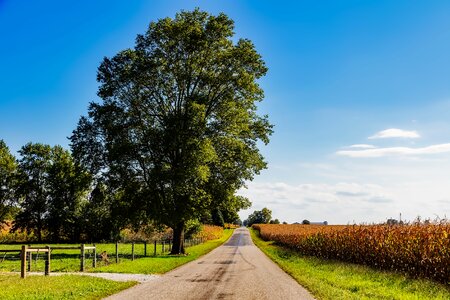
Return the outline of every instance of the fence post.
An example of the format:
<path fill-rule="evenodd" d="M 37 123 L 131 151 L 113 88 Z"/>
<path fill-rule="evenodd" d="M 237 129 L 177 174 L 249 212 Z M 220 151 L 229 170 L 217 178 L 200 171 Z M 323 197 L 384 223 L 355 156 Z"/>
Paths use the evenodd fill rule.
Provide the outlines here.
<path fill-rule="evenodd" d="M 51 251 L 50 246 L 46 246 L 47 252 L 45 263 L 45 272 L 44 272 L 46 276 L 48 276 L 50 272 L 51 255 Z"/>
<path fill-rule="evenodd" d="M 132 261 L 134 261 L 135 255 L 135 244 L 136 243 L 132 242 Z"/>
<path fill-rule="evenodd" d="M 154 256 L 158 255 L 157 254 L 157 242 L 155 239 L 154 244 Z"/>
<path fill-rule="evenodd" d="M 163 239 L 162 244 L 162 254 L 164 254 L 165 250 L 165 243 Z"/>
<path fill-rule="evenodd" d="M 25 278 L 26 276 L 26 269 L 27 251 L 27 247 L 26 245 L 22 245 L 21 256 L 21 278 Z"/>
<path fill-rule="evenodd" d="M 81 244 L 81 248 L 80 246 L 81 251 L 81 255 L 80 270 L 82 272 L 84 272 L 85 268 L 85 244 Z"/>
<path fill-rule="evenodd" d="M 28 252 L 27 268 L 27 271 L 30 272 L 31 270 L 32 253 L 33 252 Z M 31 247 L 30 243 L 28 246 L 29 247 Z"/>
<path fill-rule="evenodd" d="M 147 255 L 147 241 L 144 241 L 144 257 L 148 256 Z"/>
<path fill-rule="evenodd" d="M 93 268 L 96 268 L 97 258 L 96 246 L 97 245 L 93 244 L 94 247 L 93 252 L 94 255 L 93 260 Z"/>
<path fill-rule="evenodd" d="M 120 262 L 119 261 L 118 245 L 119 244 L 117 240 L 115 248 L 116 254 L 116 263 Z"/>

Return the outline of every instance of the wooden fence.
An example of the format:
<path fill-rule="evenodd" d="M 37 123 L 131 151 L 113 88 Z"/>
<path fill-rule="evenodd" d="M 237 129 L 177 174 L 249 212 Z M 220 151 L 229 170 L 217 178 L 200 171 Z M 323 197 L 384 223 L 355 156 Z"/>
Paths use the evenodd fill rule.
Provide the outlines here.
<path fill-rule="evenodd" d="M 63 250 L 67 249 L 71 250 L 76 249 L 80 249 L 80 271 L 82 272 L 86 271 L 85 270 L 86 250 L 92 250 L 93 252 L 93 259 L 92 264 L 93 268 L 96 268 L 97 262 L 97 256 L 95 243 L 93 246 L 87 246 L 84 244 L 79 245 L 81 246 L 61 246 L 53 247 L 50 249 L 55 250 Z"/>
<path fill-rule="evenodd" d="M 93 269 L 97 267 L 97 248 L 94 243 L 93 246 L 89 246 L 82 244 L 79 246 L 56 246 L 52 247 L 48 246 L 42 247 L 35 247 L 23 245 L 20 249 L 0 249 L 1 253 L 13 253 L 20 253 L 21 267 L 21 278 L 26 278 L 27 272 L 31 271 L 32 254 L 40 255 L 38 253 L 45 253 L 45 267 L 44 274 L 49 275 L 51 268 L 51 252 L 54 250 L 80 250 L 80 271 L 85 272 L 86 255 L 86 251 L 93 251 L 92 265 Z M 141 242 L 123 243 L 116 242 L 115 247 L 115 262 L 119 264 L 119 245 L 131 245 L 131 260 L 134 261 L 136 257 L 135 252 L 135 244 L 143 244 L 144 248 L 144 257 L 148 256 L 148 245 L 153 243 L 153 256 L 157 256 L 158 241 L 156 240 L 149 243 L 145 241 Z M 160 241 L 161 254 L 171 251 L 172 244 L 172 240 L 169 239 Z M 188 239 L 184 241 L 186 247 L 197 245 L 204 242 L 204 239 Z"/>
<path fill-rule="evenodd" d="M 116 242 L 115 249 L 115 262 L 119 264 L 119 245 L 124 245 L 122 246 L 131 245 L 131 260 L 134 261 L 136 257 L 135 249 L 137 244 L 142 244 L 144 247 L 144 252 L 143 256 L 146 257 L 148 256 L 148 252 L 149 244 L 153 244 L 154 248 L 153 252 L 153 256 L 157 256 L 157 252 L 158 242 L 157 240 L 155 240 L 151 243 L 146 242 L 148 241 L 137 242 L 125 243 Z M 161 253 L 164 253 L 170 251 L 172 242 L 170 241 L 172 240 L 161 240 L 163 241 L 158 241 L 160 242 L 161 246 Z"/>
<path fill-rule="evenodd" d="M 135 258 L 135 244 L 144 244 L 144 257 L 149 256 L 147 251 L 149 243 L 146 241 L 141 242 L 131 242 L 131 258 L 132 262 Z M 161 252 L 163 254 L 171 251 L 172 245 L 173 243 L 171 239 L 163 240 L 159 241 L 160 242 Z M 188 239 L 184 240 L 185 247 L 194 246 L 204 242 L 204 239 L 199 238 L 197 239 Z M 117 264 L 119 261 L 119 245 L 126 245 L 130 243 L 124 243 L 116 242 L 115 253 L 115 260 Z M 153 256 L 157 256 L 158 241 L 155 240 L 152 242 L 153 246 Z"/>
<path fill-rule="evenodd" d="M 49 275 L 50 271 L 51 251 L 49 246 L 44 247 L 46 248 L 34 247 L 29 247 L 25 245 L 23 245 L 21 251 L 21 278 L 26 278 L 27 266 L 27 256 L 30 255 L 30 262 L 31 260 L 31 255 L 34 251 L 35 252 L 37 253 L 42 252 L 46 253 L 45 265 L 45 269 L 44 273 L 45 275 Z"/>
<path fill-rule="evenodd" d="M 51 260 L 51 254 L 52 250 L 76 249 L 80 249 L 80 271 L 84 272 L 85 270 L 86 250 L 93 250 L 93 260 L 92 265 L 95 269 L 97 261 L 96 246 L 86 246 L 84 243 L 79 246 L 58 246 L 52 247 L 48 246 L 44 247 L 33 247 L 24 245 L 19 249 L 10 249 L 0 250 L 0 252 L 5 253 L 20 253 L 21 267 L 21 278 L 26 278 L 27 271 L 31 271 L 31 267 L 32 255 L 35 252 L 37 256 L 41 252 L 46 254 L 45 257 L 45 267 L 44 274 L 48 276 L 50 272 Z"/>

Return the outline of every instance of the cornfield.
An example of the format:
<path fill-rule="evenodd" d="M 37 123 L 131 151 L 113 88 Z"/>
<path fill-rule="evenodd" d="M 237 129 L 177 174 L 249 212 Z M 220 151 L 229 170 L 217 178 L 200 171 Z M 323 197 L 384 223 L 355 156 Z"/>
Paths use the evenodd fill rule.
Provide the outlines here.
<path fill-rule="evenodd" d="M 201 231 L 193 236 L 193 238 L 197 238 L 205 240 L 209 240 L 218 239 L 222 237 L 223 233 L 223 227 L 219 226 L 207 225 L 202 225 L 202 227 Z"/>
<path fill-rule="evenodd" d="M 224 225 L 224 229 L 235 229 L 240 227 L 240 226 L 235 224 L 229 223 L 225 223 Z"/>
<path fill-rule="evenodd" d="M 416 222 L 408 225 L 360 225 L 338 226 L 302 225 L 287 225 L 257 224 L 253 226 L 264 240 L 272 240 L 278 244 L 295 250 L 302 254 L 327 259 L 333 259 L 366 265 L 385 270 L 397 271 L 415 277 L 429 278 L 446 284 L 450 284 L 450 223 L 439 223 L 433 224 Z"/>

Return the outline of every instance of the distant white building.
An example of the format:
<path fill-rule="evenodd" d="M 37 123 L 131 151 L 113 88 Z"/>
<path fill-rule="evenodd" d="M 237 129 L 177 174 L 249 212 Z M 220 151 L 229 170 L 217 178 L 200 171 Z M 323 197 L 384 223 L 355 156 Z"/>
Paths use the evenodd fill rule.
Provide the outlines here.
<path fill-rule="evenodd" d="M 328 225 L 328 222 L 326 221 L 322 221 L 324 222 L 310 222 L 310 225 Z"/>
<path fill-rule="evenodd" d="M 297 225 L 301 224 L 312 225 L 328 225 L 328 222 L 327 221 L 319 222 L 311 222 L 307 220 L 304 220 L 302 223 L 296 222 L 292 224 L 297 224 Z"/>

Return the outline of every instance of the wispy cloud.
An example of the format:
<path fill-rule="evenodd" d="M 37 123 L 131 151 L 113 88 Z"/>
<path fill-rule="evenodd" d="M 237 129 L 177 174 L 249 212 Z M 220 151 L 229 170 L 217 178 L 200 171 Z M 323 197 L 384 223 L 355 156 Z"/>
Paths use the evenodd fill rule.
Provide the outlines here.
<path fill-rule="evenodd" d="M 305 218 L 311 221 L 322 221 L 326 220 L 335 223 L 340 222 L 335 218 L 337 214 L 342 214 L 342 222 L 346 223 L 356 218 L 370 219 L 366 212 L 373 213 L 383 208 L 388 204 L 393 203 L 394 199 L 380 186 L 372 184 L 362 184 L 350 182 L 345 183 L 327 184 L 315 183 L 294 185 L 282 182 L 272 183 L 249 183 L 249 189 L 243 189 L 239 191 L 240 194 L 249 198 L 254 202 L 253 210 L 258 210 L 263 207 L 267 207 L 273 210 L 274 216 L 282 219 L 286 219 L 292 222 L 300 222 Z M 383 216 L 380 221 L 384 220 Z"/>
<path fill-rule="evenodd" d="M 376 139 L 395 138 L 418 138 L 421 136 L 415 131 L 411 131 L 394 128 L 390 128 L 379 132 L 367 138 L 370 139 Z"/>
<path fill-rule="evenodd" d="M 275 202 L 286 204 L 293 204 L 301 202 L 307 203 L 312 202 L 341 203 L 347 201 L 353 202 L 353 201 L 372 202 L 376 199 L 385 199 L 389 198 L 384 193 L 382 187 L 377 185 L 371 184 L 345 183 L 329 184 L 306 184 L 292 185 L 281 182 L 275 183 L 264 183 L 260 184 L 256 183 L 251 183 L 252 187 L 258 188 L 252 191 L 256 197 L 268 198 Z M 247 189 L 243 189 L 239 192 L 244 195 L 247 195 L 248 191 Z M 267 197 L 262 197 L 264 195 Z"/>
<path fill-rule="evenodd" d="M 347 150 L 337 151 L 336 154 L 343 156 L 359 158 L 368 158 L 375 157 L 407 155 L 424 155 L 435 154 L 446 153 L 450 152 L 450 142 L 445 144 L 438 144 L 425 147 L 418 148 L 402 147 L 397 147 L 377 148 L 373 149 L 353 150 Z"/>
<path fill-rule="evenodd" d="M 366 144 L 355 144 L 348 147 L 350 148 L 354 148 L 367 149 L 371 149 L 376 147 L 374 145 Z"/>

